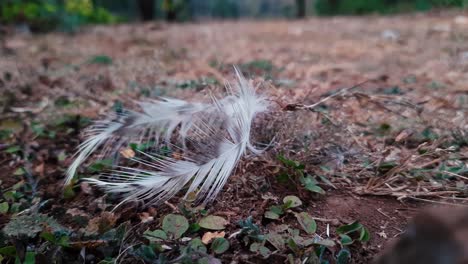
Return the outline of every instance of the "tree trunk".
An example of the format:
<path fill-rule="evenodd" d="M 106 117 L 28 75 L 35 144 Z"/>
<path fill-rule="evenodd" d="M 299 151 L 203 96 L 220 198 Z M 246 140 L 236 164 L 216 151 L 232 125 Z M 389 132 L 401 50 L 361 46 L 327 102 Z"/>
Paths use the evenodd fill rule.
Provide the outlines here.
<path fill-rule="evenodd" d="M 140 11 L 141 17 L 143 21 L 149 21 L 154 19 L 154 0 L 138 0 L 138 6 Z"/>
<path fill-rule="evenodd" d="M 304 18 L 306 15 L 306 0 L 296 0 L 297 15 L 297 18 Z"/>

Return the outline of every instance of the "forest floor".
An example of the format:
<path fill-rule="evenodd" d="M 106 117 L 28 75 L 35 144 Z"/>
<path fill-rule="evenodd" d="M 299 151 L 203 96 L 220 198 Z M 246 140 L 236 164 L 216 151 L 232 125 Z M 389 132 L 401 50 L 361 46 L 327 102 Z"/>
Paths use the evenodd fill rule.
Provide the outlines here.
<path fill-rule="evenodd" d="M 51 259 L 65 263 L 96 263 L 129 262 L 165 263 L 164 259 L 191 262 L 261 263 L 267 261 L 273 263 L 346 263 L 350 253 L 350 263 L 368 263 L 389 241 L 402 233 L 409 219 L 421 208 L 438 204 L 465 204 L 468 200 L 468 14 L 449 11 L 440 13 L 389 16 L 314 18 L 301 21 L 252 21 L 175 24 L 154 23 L 88 27 L 75 34 L 52 33 L 39 35 L 14 34 L 5 30 L 0 48 L 0 228 L 5 228 L 0 238 L 0 259 L 12 264 L 15 258 L 49 264 Z M 233 81 L 234 64 L 273 101 L 270 111 L 257 119 L 252 137 L 259 143 L 272 143 L 263 155 L 245 157 L 216 200 L 204 208 L 196 207 L 177 196 L 161 206 L 146 208 L 131 202 L 113 210 L 119 200 L 78 179 L 73 186 L 64 188 L 64 176 L 87 125 L 122 106 L 136 110 L 135 101 L 167 96 L 190 100 L 206 100 L 209 94 L 223 95 L 225 79 Z M 160 238 L 151 232 L 161 227 L 162 219 L 168 216 L 181 215 L 190 222 L 190 228 L 177 235 L 164 225 L 164 232 L 174 237 Z M 94 156 L 79 170 L 79 177 L 96 177 L 109 166 Z M 297 109 L 294 104 L 313 104 L 335 92 L 340 93 L 310 110 Z M 201 243 L 196 238 L 207 238 L 210 234 L 227 239 Z M 200 223 L 200 219 L 212 219 L 214 224 Z M 282 202 L 287 195 L 294 203 Z"/>

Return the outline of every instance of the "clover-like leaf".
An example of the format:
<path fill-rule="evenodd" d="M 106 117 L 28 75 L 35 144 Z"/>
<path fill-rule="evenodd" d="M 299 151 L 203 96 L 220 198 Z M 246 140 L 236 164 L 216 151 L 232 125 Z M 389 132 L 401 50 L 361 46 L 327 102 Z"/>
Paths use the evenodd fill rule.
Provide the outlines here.
<path fill-rule="evenodd" d="M 223 230 L 228 223 L 228 221 L 221 217 L 219 216 L 209 215 L 205 217 L 201 219 L 200 219 L 199 223 L 200 227 L 211 230 Z"/>
<path fill-rule="evenodd" d="M 333 240 L 329 239 L 322 239 L 317 241 L 316 242 L 315 240 L 313 244 L 326 246 L 327 247 L 334 247 L 336 243 Z"/>
<path fill-rule="evenodd" d="M 264 257 L 264 258 L 268 258 L 271 253 L 271 250 L 266 247 L 261 243 L 252 243 L 249 249 L 251 252 L 258 253 Z"/>
<path fill-rule="evenodd" d="M 285 241 L 281 235 L 277 233 L 273 232 L 271 232 L 266 235 L 266 240 L 273 245 L 276 249 L 281 250 L 283 250 L 285 247 Z"/>
<path fill-rule="evenodd" d="M 276 213 L 272 211 L 266 211 L 264 215 L 265 217 L 266 218 L 274 220 L 279 219 L 279 217 L 281 216 Z"/>
<path fill-rule="evenodd" d="M 288 208 L 292 208 L 297 207 L 302 205 L 302 201 L 296 196 L 292 195 L 290 195 L 283 198 L 283 202 L 287 209 Z"/>
<path fill-rule="evenodd" d="M 188 230 L 189 226 L 187 219 L 183 216 L 181 215 L 169 214 L 164 217 L 163 221 L 162 228 L 167 234 L 171 234 L 175 239 L 179 238 Z"/>
<path fill-rule="evenodd" d="M 200 252 L 206 253 L 207 251 L 206 247 L 200 238 L 194 238 L 189 242 L 189 246 L 192 250 Z"/>
<path fill-rule="evenodd" d="M 344 248 L 338 252 L 336 259 L 336 263 L 339 264 L 347 264 L 349 262 L 351 255 L 350 251 Z"/>
<path fill-rule="evenodd" d="M 8 202 L 3 202 L 1 203 L 0 204 L 0 212 L 1 214 L 5 214 L 7 213 L 9 209 L 9 205 Z"/>
<path fill-rule="evenodd" d="M 295 215 L 299 223 L 303 229 L 305 231 L 309 234 L 314 234 L 316 231 L 317 226 L 315 221 L 309 214 L 305 212 L 302 212 Z"/>
<path fill-rule="evenodd" d="M 164 230 L 156 229 L 158 230 L 150 231 L 148 230 L 143 233 L 143 236 L 147 239 L 152 242 L 157 241 L 167 240 L 168 238 L 166 232 L 162 231 Z"/>
<path fill-rule="evenodd" d="M 295 240 L 293 238 L 289 238 L 286 242 L 286 244 L 290 250 L 291 248 L 291 250 L 296 253 L 299 252 L 299 247 Z"/>
<path fill-rule="evenodd" d="M 353 244 L 354 241 L 353 240 L 351 237 L 345 234 L 341 234 L 340 237 L 340 241 L 343 246 L 349 245 Z"/>
<path fill-rule="evenodd" d="M 321 194 L 325 194 L 325 192 L 319 185 L 318 187 L 318 182 L 312 177 L 309 174 L 308 176 L 300 178 L 301 183 L 305 186 L 303 187 L 309 191 Z"/>
<path fill-rule="evenodd" d="M 359 230 L 364 227 L 358 221 L 354 221 L 353 223 L 346 225 L 341 226 L 336 229 L 336 232 L 339 234 L 348 234 Z"/>
<path fill-rule="evenodd" d="M 370 239 L 370 234 L 368 230 L 364 227 L 362 227 L 360 233 L 359 241 L 360 240 L 362 242 L 368 242 Z"/>
<path fill-rule="evenodd" d="M 217 254 L 221 254 L 225 252 L 229 249 L 229 242 L 227 239 L 223 238 L 217 238 L 212 242 L 211 249 L 212 251 Z"/>

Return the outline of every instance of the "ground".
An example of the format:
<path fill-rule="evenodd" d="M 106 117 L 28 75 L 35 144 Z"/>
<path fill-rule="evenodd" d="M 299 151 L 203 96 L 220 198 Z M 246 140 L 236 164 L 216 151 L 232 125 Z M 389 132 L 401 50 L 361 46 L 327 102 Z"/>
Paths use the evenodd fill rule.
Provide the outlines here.
<path fill-rule="evenodd" d="M 340 263 L 336 256 L 344 248 L 351 252 L 351 263 L 368 263 L 393 238 L 402 233 L 409 219 L 422 208 L 436 204 L 465 204 L 467 191 L 468 129 L 468 16 L 460 12 L 447 11 L 422 14 L 388 16 L 313 18 L 297 21 L 236 21 L 183 24 L 153 23 L 87 27 L 74 34 L 51 33 L 40 35 L 14 34 L 6 27 L 0 49 L 0 137 L 1 228 L 21 216 L 42 214 L 55 219 L 65 232 L 60 235 L 50 231 L 52 225 L 40 220 L 43 229 L 33 232 L 25 227 L 23 236 L 5 233 L 0 254 L 7 262 L 34 256 L 38 263 L 50 258 L 67 263 L 84 258 L 89 264 L 105 260 L 123 262 L 156 262 L 153 250 L 158 245 L 172 245 L 158 256 L 174 259 L 184 254 L 176 249 L 187 245 L 187 241 L 175 239 L 152 241 L 142 232 L 161 228 L 161 221 L 169 214 L 184 215 L 192 224 L 209 215 L 221 216 L 228 222 L 222 228 L 231 248 L 220 254 L 208 242 L 209 254 L 200 256 L 215 262 L 214 256 L 224 262 L 244 263 L 313 261 L 313 249 L 320 249 L 319 245 L 301 245 L 296 232 L 300 232 L 302 238 L 329 238 L 335 245 L 328 245 L 321 258 Z M 269 146 L 262 155 L 245 157 L 216 200 L 202 209 L 175 197 L 163 205 L 146 207 L 131 202 L 113 210 L 119 199 L 80 181 L 70 187 L 64 187 L 64 174 L 83 135 L 84 129 L 90 122 L 122 107 L 136 109 L 135 100 L 147 100 L 161 95 L 190 100 L 205 100 L 209 94 L 223 95 L 225 80 L 233 81 L 234 64 L 273 102 L 268 112 L 258 117 L 252 137 L 260 144 Z M 357 221 L 370 233 L 370 240 L 358 236 L 350 246 L 339 237 L 339 227 Z M 267 242 L 251 229 L 239 234 L 239 222 L 250 218 L 261 234 L 282 234 L 287 246 Z M 283 204 L 283 198 L 290 195 L 300 199 L 301 206 L 286 208 L 275 220 L 264 215 L 272 206 Z M 95 177 L 107 167 L 94 157 L 80 171 L 80 175 Z M 317 232 L 307 232 L 297 219 L 301 212 L 313 217 L 317 224 Z M 210 228 L 193 229 L 193 224 L 186 235 L 192 239 L 205 235 Z M 304 178 L 313 179 L 312 187 L 304 183 Z M 125 235 L 117 236 L 122 227 Z M 58 241 L 65 236 L 67 242 Z"/>

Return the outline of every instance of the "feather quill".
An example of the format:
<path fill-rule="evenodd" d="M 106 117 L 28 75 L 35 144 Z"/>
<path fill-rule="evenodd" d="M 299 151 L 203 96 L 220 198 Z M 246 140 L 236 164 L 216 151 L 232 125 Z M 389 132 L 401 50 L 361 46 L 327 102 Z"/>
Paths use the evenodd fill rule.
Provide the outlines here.
<path fill-rule="evenodd" d="M 114 142 L 119 142 L 119 147 L 125 142 L 141 137 L 146 133 L 154 133 L 154 138 L 160 138 L 171 145 L 171 136 L 177 132 L 179 140 L 182 144 L 182 155 L 176 158 L 153 153 L 139 152 L 140 156 L 131 158 L 140 166 L 136 167 L 119 166 L 110 173 L 102 175 L 99 179 L 88 178 L 86 180 L 110 193 L 119 193 L 124 198 L 120 204 L 133 200 L 142 201 L 148 204 L 158 204 L 168 200 L 188 185 L 185 197 L 192 193 L 196 194 L 197 201 L 210 202 L 215 198 L 235 169 L 238 163 L 247 150 L 257 154 L 261 152 L 254 147 L 250 140 L 251 125 L 254 118 L 257 114 L 266 111 L 268 104 L 265 98 L 257 94 L 253 87 L 244 78 L 236 68 L 238 82 L 234 88 L 227 86 L 229 95 L 220 100 L 213 97 L 211 104 L 190 103 L 175 99 L 166 98 L 162 101 L 140 103 L 143 113 L 132 112 L 122 117 L 119 122 L 115 120 L 104 122 L 102 127 L 98 126 L 91 131 L 95 133 L 81 144 L 79 148 L 76 160 L 70 167 L 68 173 L 68 178 L 72 177 L 79 165 L 101 146 Z"/>

